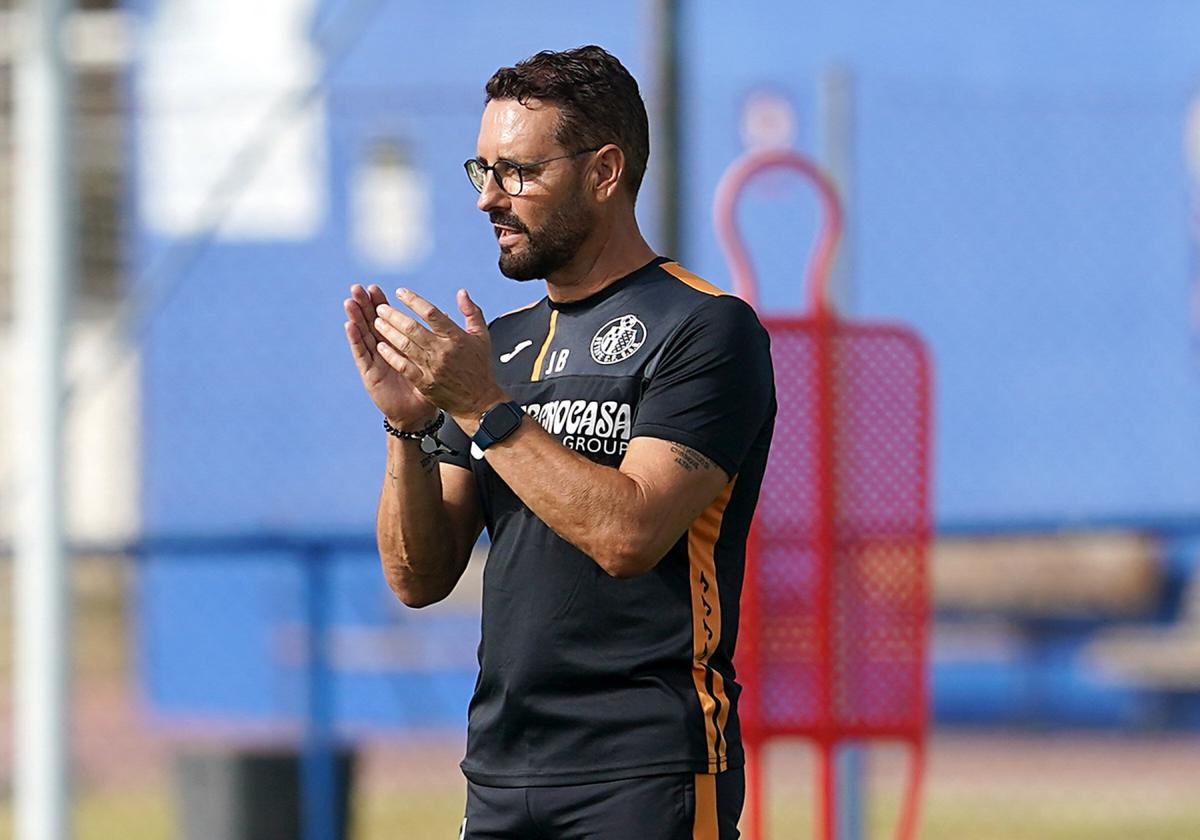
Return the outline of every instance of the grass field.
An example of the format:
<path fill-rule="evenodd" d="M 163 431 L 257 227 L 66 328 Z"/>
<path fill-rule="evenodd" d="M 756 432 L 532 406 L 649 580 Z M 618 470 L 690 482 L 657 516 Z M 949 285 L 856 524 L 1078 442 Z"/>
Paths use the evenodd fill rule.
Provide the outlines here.
<path fill-rule="evenodd" d="M 1200 736 L 1161 735 L 1122 736 L 1075 733 L 940 731 L 932 738 L 920 836 L 926 840 L 1198 840 L 1200 832 Z M 73 726 L 76 840 L 175 840 L 180 837 L 172 755 L 179 749 L 140 717 L 129 677 L 122 606 L 123 572 L 108 563 L 82 567 L 77 577 L 78 597 Z M 463 781 L 458 769 L 462 732 L 381 739 L 361 751 L 353 807 L 353 840 L 445 840 L 456 836 L 463 808 Z M 774 746 L 768 756 L 769 838 L 795 840 L 813 836 L 811 814 L 813 769 L 808 749 L 796 742 Z M 903 757 L 897 749 L 883 748 L 870 753 L 869 837 L 891 837 L 904 768 Z M 10 793 L 11 743 L 7 621 L 0 621 L 0 840 L 12 838 Z M 0 574 L 0 593 L 11 590 Z"/>
<path fill-rule="evenodd" d="M 1080 736 L 1039 737 L 1009 733 L 938 735 L 935 739 L 920 836 L 929 840 L 1193 840 L 1200 837 L 1200 802 L 1194 795 L 1200 775 L 1200 744 L 1156 739 L 1102 739 Z M 353 840 L 444 840 L 455 835 L 462 813 L 463 783 L 456 767 L 458 748 L 449 738 L 406 745 L 387 744 L 364 752 L 360 765 L 361 779 L 353 802 Z M 182 836 L 176 825 L 176 795 L 168 762 L 117 785 L 84 773 L 78 792 L 75 814 L 77 840 L 171 840 Z M 811 769 L 804 748 L 788 744 L 775 749 L 768 766 L 771 789 L 768 837 L 790 839 L 811 837 Z M 870 838 L 891 837 L 896 816 L 899 758 L 885 751 L 871 760 Z M 8 802 L 0 806 L 0 840 L 11 838 Z"/>
<path fill-rule="evenodd" d="M 952 778 L 964 768 L 956 765 L 968 754 L 995 747 L 995 737 L 952 736 L 939 738 L 934 756 L 945 755 L 942 770 L 935 767 L 926 795 L 921 837 L 927 840 L 1192 840 L 1200 836 L 1200 803 L 1192 794 L 1198 777 L 1187 760 L 1178 768 L 1188 775 L 1156 781 L 1145 776 L 1131 786 L 1129 774 L 1091 765 L 1084 779 L 1051 779 L 1057 769 L 1040 760 L 1037 748 L 1031 750 L 1023 779 L 1013 776 L 1015 753 L 1034 742 L 1016 739 L 1003 750 L 1014 753 L 995 770 L 1001 776 L 991 785 L 986 778 Z M 456 835 L 463 802 L 462 783 L 455 769 L 453 752 L 443 747 L 424 746 L 419 749 L 384 749 L 366 757 L 363 782 L 355 798 L 353 840 L 443 840 Z M 181 835 L 175 825 L 175 791 L 169 783 L 146 783 L 112 787 L 95 780 L 80 789 L 75 812 L 77 840 L 173 840 Z M 773 771 L 769 837 L 790 840 L 812 836 L 808 778 L 796 775 L 806 762 L 785 754 Z M 881 793 L 873 799 L 869 822 L 871 838 L 892 837 L 896 804 L 893 797 Z M 1094 746 L 1085 742 L 1059 743 L 1053 749 L 1059 765 L 1075 749 L 1075 759 L 1097 756 Z M 0 839 L 12 837 L 7 802 L 0 813 Z M 1168 745 L 1162 758 L 1176 760 L 1175 748 Z M 1146 757 L 1148 745 L 1126 745 Z M 1111 754 L 1111 766 L 1120 766 L 1120 753 Z M 1165 777 L 1169 775 L 1166 760 L 1159 765 Z"/>

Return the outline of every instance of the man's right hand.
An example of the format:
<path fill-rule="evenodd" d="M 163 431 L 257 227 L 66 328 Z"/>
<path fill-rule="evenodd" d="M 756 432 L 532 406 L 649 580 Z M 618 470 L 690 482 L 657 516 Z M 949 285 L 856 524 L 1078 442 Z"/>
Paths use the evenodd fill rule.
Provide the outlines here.
<path fill-rule="evenodd" d="M 351 285 L 351 297 L 344 300 L 344 307 L 348 320 L 344 326 L 350 348 L 364 386 L 372 400 L 393 426 L 410 431 L 427 426 L 436 417 L 436 407 L 422 396 L 406 379 L 386 362 L 378 352 L 378 345 L 385 340 L 375 331 L 376 308 L 388 302 L 385 293 L 375 284 L 366 289 L 360 284 Z"/>

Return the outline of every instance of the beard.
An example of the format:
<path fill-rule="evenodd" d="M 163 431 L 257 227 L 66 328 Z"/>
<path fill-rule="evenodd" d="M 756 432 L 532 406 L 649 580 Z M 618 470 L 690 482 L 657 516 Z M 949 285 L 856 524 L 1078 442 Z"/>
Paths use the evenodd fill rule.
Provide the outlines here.
<path fill-rule="evenodd" d="M 582 190 L 577 188 L 572 195 L 566 198 L 551 214 L 544 224 L 535 229 L 530 228 L 514 215 L 494 212 L 490 215 L 492 223 L 516 229 L 525 235 L 524 248 L 520 251 L 501 249 L 498 261 L 499 269 L 504 276 L 517 281 L 544 279 L 570 262 L 576 255 L 594 226 L 594 219 L 582 197 Z"/>

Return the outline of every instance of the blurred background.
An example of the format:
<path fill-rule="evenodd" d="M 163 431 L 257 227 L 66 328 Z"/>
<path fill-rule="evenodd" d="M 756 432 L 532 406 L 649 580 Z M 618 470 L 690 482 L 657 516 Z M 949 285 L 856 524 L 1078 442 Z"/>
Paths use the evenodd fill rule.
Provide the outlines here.
<path fill-rule="evenodd" d="M 731 162 L 748 151 L 789 146 L 823 163 L 841 188 L 849 221 L 833 292 L 843 314 L 912 325 L 930 344 L 935 375 L 932 728 L 920 836 L 930 838 L 1200 838 L 1200 396 L 1200 5 L 1170 0 L 966 4 L 942 0 L 728 3 L 699 0 L 614 0 L 598 10 L 551 2 L 422 4 L 388 0 L 87 0 L 67 16 L 61 42 L 72 74 L 69 133 L 75 274 L 67 291 L 64 487 L 69 551 L 71 817 L 76 838 L 276 837 L 259 824 L 321 776 L 297 758 L 306 744 L 338 753 L 336 781 L 354 840 L 455 837 L 464 809 L 460 759 L 478 638 L 479 577 L 486 545 L 448 601 L 420 612 L 402 608 L 381 581 L 372 536 L 385 439 L 344 346 L 341 301 L 352 281 L 414 288 L 446 308 L 463 285 L 492 317 L 542 296 L 541 284 L 515 284 L 498 275 L 494 239 L 460 166 L 473 149 L 488 75 L 538 50 L 599 43 L 638 77 L 652 117 L 652 154 L 638 214 L 653 246 L 720 286 L 731 284 L 711 223 L 714 189 Z M 0 2 L 0 406 L 0 715 L 11 716 L 12 542 L 17 495 L 11 460 L 28 433 L 16 420 L 12 237 L 21 211 L 11 187 L 26 161 L 14 138 L 14 63 L 22 46 L 22 9 Z M 803 183 L 783 176 L 754 184 L 739 214 L 768 313 L 799 312 L 818 205 Z M 804 742 L 783 742 L 768 757 L 770 837 L 809 837 L 813 760 Z M 891 836 L 904 768 L 897 753 L 873 746 L 862 761 L 861 824 L 843 827 L 844 838 Z M 0 729 L 0 837 L 12 836 L 12 735 Z"/>

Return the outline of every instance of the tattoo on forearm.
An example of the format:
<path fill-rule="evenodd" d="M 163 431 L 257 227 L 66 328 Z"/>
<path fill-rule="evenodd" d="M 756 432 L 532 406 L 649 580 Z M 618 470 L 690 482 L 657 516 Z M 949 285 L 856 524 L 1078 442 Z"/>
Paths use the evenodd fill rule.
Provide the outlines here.
<path fill-rule="evenodd" d="M 426 475 L 431 475 L 438 467 L 438 460 L 436 456 L 431 454 L 422 453 L 419 463 L 422 472 Z M 387 477 L 395 484 L 399 484 L 402 479 L 402 475 L 400 470 L 390 462 L 387 465 Z"/>
<path fill-rule="evenodd" d="M 671 446 L 671 451 L 674 455 L 676 463 L 688 472 L 704 469 L 711 469 L 714 465 L 711 460 L 695 450 L 674 442 Z"/>

